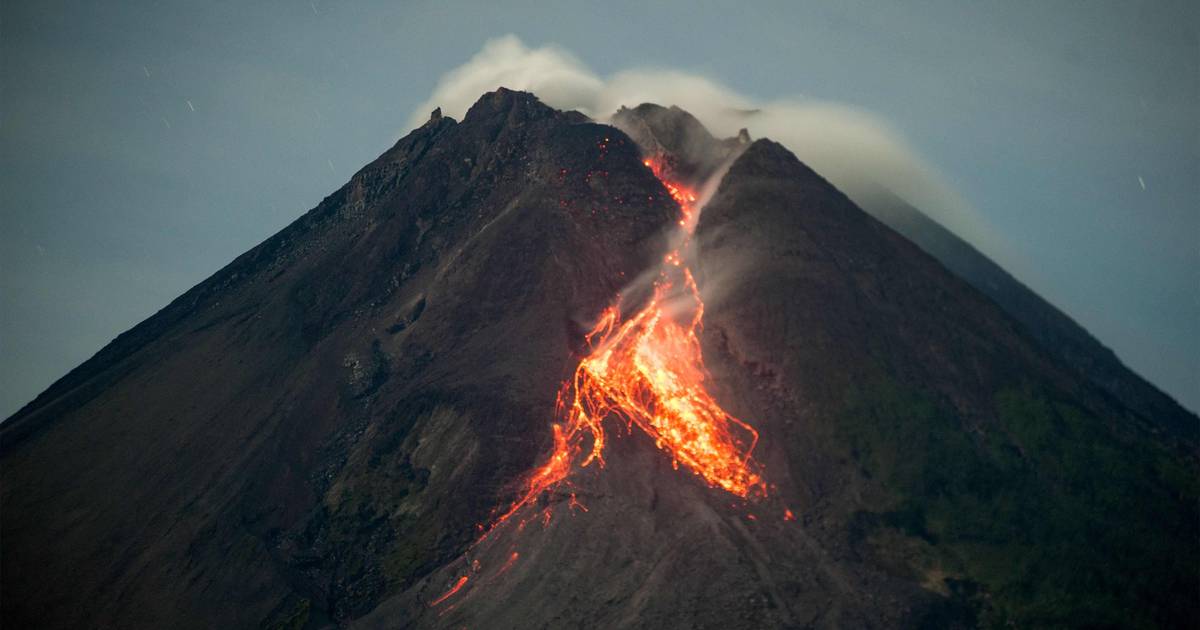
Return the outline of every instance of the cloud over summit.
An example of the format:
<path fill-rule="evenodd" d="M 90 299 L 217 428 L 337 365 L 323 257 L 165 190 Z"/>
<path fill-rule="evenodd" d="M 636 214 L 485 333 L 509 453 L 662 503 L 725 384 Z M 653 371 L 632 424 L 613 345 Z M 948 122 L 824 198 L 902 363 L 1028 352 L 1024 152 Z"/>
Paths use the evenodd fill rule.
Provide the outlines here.
<path fill-rule="evenodd" d="M 630 68 L 605 77 L 599 76 L 568 50 L 552 44 L 531 48 L 511 34 L 488 40 L 479 52 L 441 77 L 429 98 L 415 109 L 408 123 L 418 127 L 437 106 L 448 116 L 460 118 L 481 94 L 502 87 L 533 92 L 544 102 L 559 109 L 577 110 L 596 120 L 605 122 L 621 106 L 632 107 L 645 102 L 678 106 L 692 113 L 717 136 L 732 136 L 743 126 L 755 137 L 768 137 L 779 142 L 865 207 L 884 190 L 897 195 L 989 254 L 1001 259 L 1003 249 L 981 217 L 959 196 L 880 118 L 853 106 L 799 96 L 760 101 L 744 96 L 717 81 L 695 73 L 665 68 Z"/>

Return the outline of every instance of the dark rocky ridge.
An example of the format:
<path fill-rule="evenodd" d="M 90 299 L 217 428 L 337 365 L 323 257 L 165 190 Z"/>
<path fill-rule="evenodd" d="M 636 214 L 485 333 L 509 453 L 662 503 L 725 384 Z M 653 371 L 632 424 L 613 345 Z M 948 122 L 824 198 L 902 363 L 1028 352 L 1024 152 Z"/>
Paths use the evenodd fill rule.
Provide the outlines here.
<path fill-rule="evenodd" d="M 613 440 L 606 469 L 588 468 L 574 482 L 588 513 L 572 512 L 564 495 L 546 498 L 554 519 L 468 550 L 474 529 L 547 450 L 555 389 L 576 361 L 582 327 L 626 282 L 657 260 L 676 211 L 625 133 L 541 106 L 532 96 L 503 90 L 484 96 L 460 123 L 437 117 L 402 140 L 310 213 L 109 346 L 0 428 L 3 463 L 3 625 L 14 627 L 321 627 L 332 623 L 374 627 L 968 627 L 976 624 L 1182 626 L 1197 615 L 1197 467 L 1192 453 L 1130 418 L 1127 408 L 1067 367 L 989 300 L 913 245 L 870 217 L 779 145 L 758 140 L 736 159 L 701 218 L 696 268 L 708 296 L 703 347 L 718 400 L 762 431 L 759 454 L 773 487 L 769 499 L 741 506 L 682 471 L 638 435 Z M 679 145 L 682 135 L 643 126 L 679 172 L 705 173 L 724 144 Z M 499 567 L 515 550 L 521 557 L 503 577 L 474 582 L 440 608 L 429 607 L 472 563 Z M 636 108 L 668 122 L 673 110 Z"/>

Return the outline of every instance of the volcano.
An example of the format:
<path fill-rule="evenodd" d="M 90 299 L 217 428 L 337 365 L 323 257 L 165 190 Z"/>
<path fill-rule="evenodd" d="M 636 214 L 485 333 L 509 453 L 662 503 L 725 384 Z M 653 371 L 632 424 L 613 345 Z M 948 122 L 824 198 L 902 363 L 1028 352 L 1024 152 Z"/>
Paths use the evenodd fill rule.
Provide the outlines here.
<path fill-rule="evenodd" d="M 459 122 L 436 112 L 314 209 L 118 338 L 0 426 L 2 579 L 0 618 L 8 628 L 409 628 L 1188 627 L 1200 614 L 1200 474 L 1195 418 L 1114 361 L 1084 365 L 1058 338 L 1092 339 L 1067 319 L 1056 338 L 966 270 L 973 255 L 913 208 L 876 219 L 770 139 L 715 138 L 684 110 L 647 104 L 616 112 L 610 125 L 549 108 L 531 94 L 502 89 L 482 96 Z"/>

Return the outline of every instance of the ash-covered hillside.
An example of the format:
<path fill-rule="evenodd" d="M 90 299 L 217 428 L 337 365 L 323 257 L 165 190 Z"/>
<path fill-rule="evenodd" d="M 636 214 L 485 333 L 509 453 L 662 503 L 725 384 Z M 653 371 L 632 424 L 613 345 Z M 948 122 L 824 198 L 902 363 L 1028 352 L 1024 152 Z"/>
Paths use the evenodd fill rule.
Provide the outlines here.
<path fill-rule="evenodd" d="M 685 112 L 645 106 L 621 111 L 611 127 L 542 105 L 533 95 L 501 89 L 483 96 L 459 122 L 435 114 L 314 209 L 100 351 L 0 427 L 2 616 L 4 627 L 757 628 L 771 627 L 1186 626 L 1199 615 L 1200 534 L 1195 443 L 1095 383 L 981 292 L 858 207 L 777 143 L 711 137 Z M 604 464 L 574 470 L 569 490 L 539 495 L 536 518 L 481 539 L 480 530 L 514 499 L 555 446 L 556 394 L 589 350 L 586 334 L 602 310 L 663 262 L 681 211 L 649 161 L 695 189 L 720 178 L 699 216 L 690 266 L 704 300 L 701 341 L 710 394 L 759 433 L 754 456 L 768 485 L 765 495 L 742 500 L 708 484 L 615 417 Z"/>

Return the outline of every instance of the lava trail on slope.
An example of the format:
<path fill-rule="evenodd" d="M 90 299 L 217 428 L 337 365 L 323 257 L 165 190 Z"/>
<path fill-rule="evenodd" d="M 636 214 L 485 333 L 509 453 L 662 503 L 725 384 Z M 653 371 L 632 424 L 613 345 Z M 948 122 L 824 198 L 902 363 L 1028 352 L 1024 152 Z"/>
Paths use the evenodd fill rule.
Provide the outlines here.
<path fill-rule="evenodd" d="M 571 472 L 594 464 L 603 467 L 610 418 L 622 422 L 627 434 L 636 427 L 653 439 L 655 446 L 670 456 L 676 470 L 680 463 L 710 485 L 744 499 L 767 496 L 767 487 L 759 463 L 752 458 L 759 434 L 752 426 L 724 410 L 705 387 L 706 373 L 699 338 L 705 308 L 692 273 L 685 261 L 701 207 L 695 189 L 671 178 L 663 159 L 644 160 L 680 208 L 679 233 L 675 247 L 664 256 L 649 301 L 630 318 L 622 320 L 619 294 L 586 335 L 589 351 L 580 361 L 572 377 L 561 385 L 557 399 L 552 450 L 545 462 L 530 474 L 519 497 L 485 527 L 476 543 L 481 543 L 502 526 L 516 519 L 519 528 L 540 517 L 545 525 L 551 519 L 551 509 L 534 510 L 539 497 L 569 483 Z M 435 606 L 454 596 L 468 581 L 463 575 L 451 589 L 430 603 Z M 587 510 L 568 489 L 569 507 Z"/>
<path fill-rule="evenodd" d="M 558 396 L 558 420 L 554 426 L 554 448 L 547 461 L 530 476 L 524 494 L 490 525 L 489 532 L 537 500 L 539 496 L 565 482 L 576 466 L 604 465 L 603 451 L 607 440 L 605 421 L 611 416 L 623 420 L 628 431 L 635 426 L 651 437 L 657 447 L 710 484 L 742 498 L 767 493 L 759 465 L 751 457 L 759 435 L 750 425 L 725 411 L 705 388 L 706 375 L 698 334 L 702 324 L 704 306 L 691 271 L 684 261 L 699 211 L 695 190 L 665 176 L 661 161 L 647 159 L 644 164 L 653 170 L 680 207 L 682 238 L 677 247 L 665 255 L 650 301 L 634 315 L 622 322 L 619 299 L 603 311 L 587 338 L 589 353 L 580 362 L 571 381 L 563 383 Z"/>

